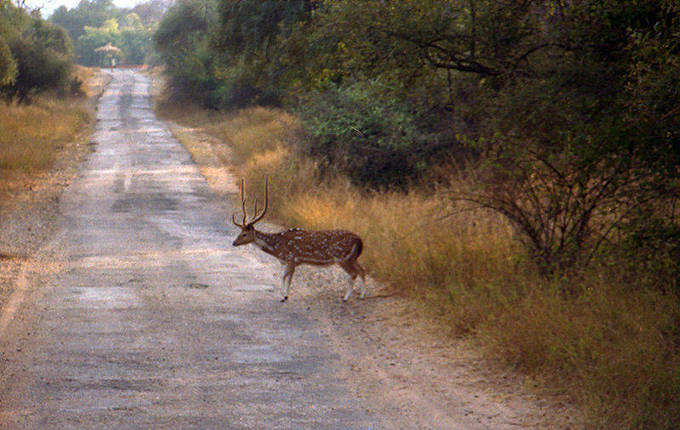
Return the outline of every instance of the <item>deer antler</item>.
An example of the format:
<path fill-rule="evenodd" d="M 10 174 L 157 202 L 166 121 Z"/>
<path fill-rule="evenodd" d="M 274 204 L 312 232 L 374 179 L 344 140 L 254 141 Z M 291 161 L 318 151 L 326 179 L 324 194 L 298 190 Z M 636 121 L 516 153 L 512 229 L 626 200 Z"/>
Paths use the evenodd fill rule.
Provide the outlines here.
<path fill-rule="evenodd" d="M 245 227 L 247 217 L 245 204 L 246 202 L 244 190 L 244 181 L 245 180 L 241 179 L 240 188 L 242 207 L 243 217 L 242 224 L 237 223 L 235 217 L 235 213 L 232 214 L 232 220 L 235 225 L 242 228 Z"/>
<path fill-rule="evenodd" d="M 256 198 L 255 200 L 254 211 L 256 215 L 250 222 L 247 222 L 246 201 L 245 193 L 244 188 L 244 180 L 242 179 L 240 184 L 241 198 L 243 217 L 242 223 L 240 224 L 236 222 L 235 213 L 232 216 L 232 220 L 235 225 L 239 227 L 243 228 L 248 225 L 252 225 L 262 219 L 266 213 L 268 208 L 268 178 L 267 176 L 265 186 L 265 206 L 263 210 L 260 214 L 257 213 L 258 211 L 257 207 L 258 203 Z"/>
<path fill-rule="evenodd" d="M 260 214 L 257 214 L 257 201 L 256 199 L 255 206 L 256 215 L 253 220 L 248 223 L 252 225 L 257 222 L 263 218 L 267 211 L 268 207 L 268 177 L 266 177 L 265 184 L 265 206 L 263 210 Z"/>

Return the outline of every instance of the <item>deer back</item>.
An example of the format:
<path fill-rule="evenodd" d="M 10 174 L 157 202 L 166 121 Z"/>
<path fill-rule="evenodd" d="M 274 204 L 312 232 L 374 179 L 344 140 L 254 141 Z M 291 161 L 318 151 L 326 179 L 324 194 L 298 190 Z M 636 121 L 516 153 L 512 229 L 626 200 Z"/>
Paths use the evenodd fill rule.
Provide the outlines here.
<path fill-rule="evenodd" d="M 281 233 L 278 250 L 281 255 L 279 258 L 289 261 L 312 264 L 332 264 L 355 259 L 361 254 L 363 246 L 361 239 L 356 235 L 350 232 L 342 230 L 322 231 L 309 231 L 301 229 L 291 229 Z"/>

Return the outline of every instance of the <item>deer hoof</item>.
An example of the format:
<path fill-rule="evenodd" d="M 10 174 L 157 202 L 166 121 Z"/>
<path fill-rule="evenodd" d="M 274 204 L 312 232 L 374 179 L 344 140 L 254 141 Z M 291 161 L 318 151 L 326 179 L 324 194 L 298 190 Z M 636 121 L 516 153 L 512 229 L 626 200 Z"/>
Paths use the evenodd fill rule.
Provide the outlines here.
<path fill-rule="evenodd" d="M 287 301 L 288 300 L 288 296 L 286 296 L 279 301 L 282 303 L 283 303 Z"/>

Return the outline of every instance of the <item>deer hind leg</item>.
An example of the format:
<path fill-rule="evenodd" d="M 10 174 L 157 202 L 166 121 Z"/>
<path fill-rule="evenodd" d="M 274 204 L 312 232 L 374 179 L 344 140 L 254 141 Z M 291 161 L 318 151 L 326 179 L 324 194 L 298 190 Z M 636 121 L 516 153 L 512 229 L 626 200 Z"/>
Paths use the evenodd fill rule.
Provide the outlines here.
<path fill-rule="evenodd" d="M 356 269 L 352 261 L 345 261 L 339 264 L 350 276 L 349 284 L 348 285 L 345 296 L 343 297 L 343 301 L 347 301 L 351 295 L 356 278 L 359 273 Z M 363 289 L 362 291 L 362 297 L 363 295 Z"/>
<path fill-rule="evenodd" d="M 281 292 L 283 297 L 280 302 L 287 302 L 289 294 L 293 275 L 295 270 L 295 265 L 289 263 L 286 267 L 282 280 Z"/>
<path fill-rule="evenodd" d="M 352 260 L 352 264 L 356 272 L 361 279 L 361 292 L 360 297 L 361 299 L 365 298 L 366 291 L 365 278 L 365 271 L 358 261 L 354 260 Z"/>

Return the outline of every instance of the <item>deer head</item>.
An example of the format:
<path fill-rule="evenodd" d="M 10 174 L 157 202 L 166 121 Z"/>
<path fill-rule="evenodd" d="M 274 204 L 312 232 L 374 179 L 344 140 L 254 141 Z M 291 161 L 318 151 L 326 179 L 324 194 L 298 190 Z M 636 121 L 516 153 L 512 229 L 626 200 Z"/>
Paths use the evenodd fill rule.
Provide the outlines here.
<path fill-rule="evenodd" d="M 268 208 L 268 178 L 266 178 L 265 185 L 265 206 L 261 213 L 258 214 L 258 204 L 257 199 L 255 199 L 254 210 L 255 216 L 251 221 L 247 221 L 246 202 L 244 187 L 244 181 L 242 178 L 240 186 L 243 216 L 242 221 L 240 224 L 236 221 L 235 212 L 232 216 L 233 223 L 237 226 L 241 228 L 241 232 L 237 238 L 233 241 L 233 246 L 238 246 L 248 244 L 255 241 L 255 233 L 254 224 L 263 218 Z"/>

